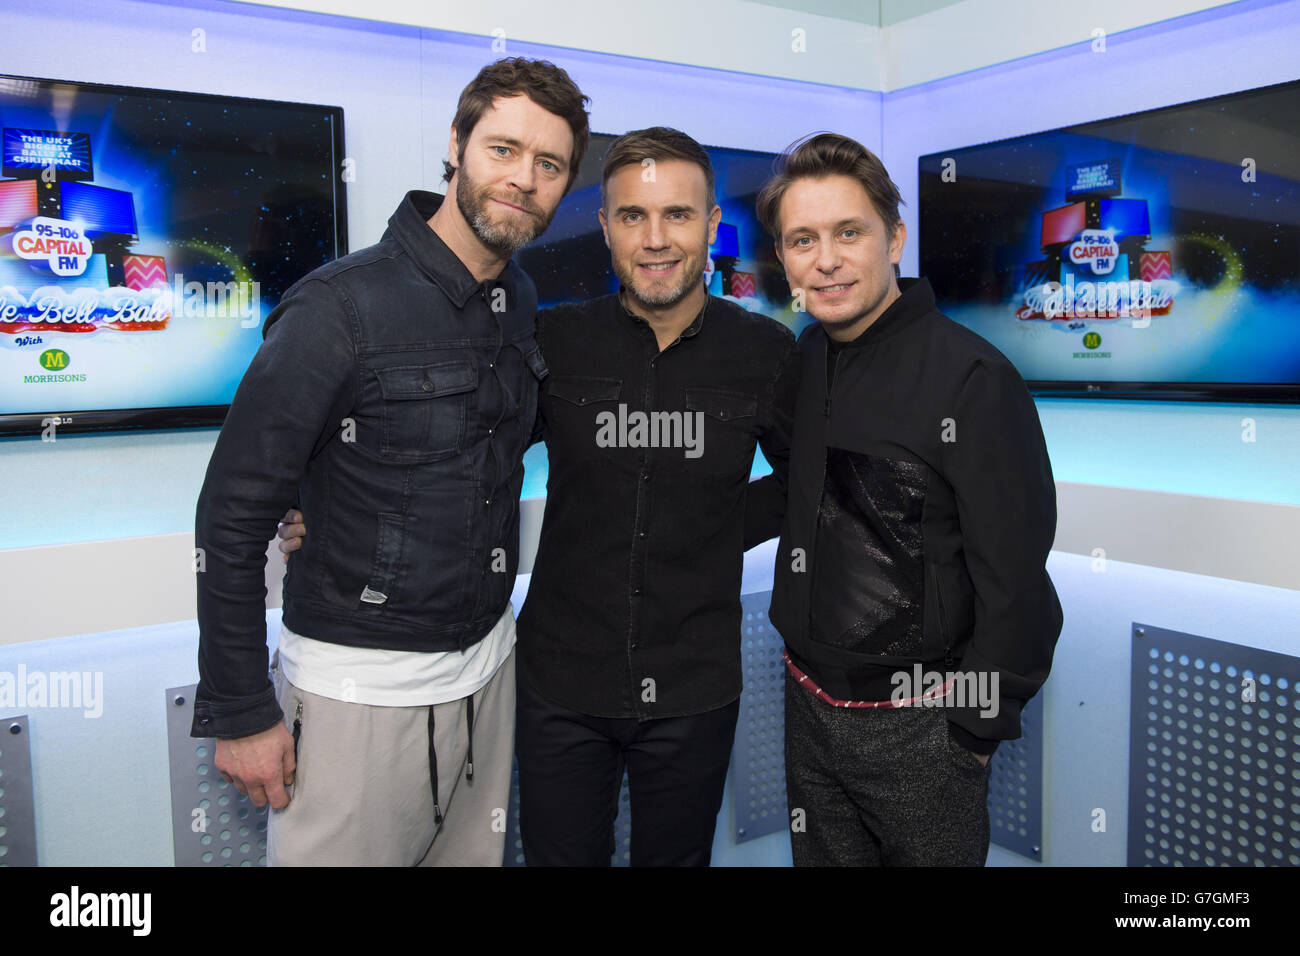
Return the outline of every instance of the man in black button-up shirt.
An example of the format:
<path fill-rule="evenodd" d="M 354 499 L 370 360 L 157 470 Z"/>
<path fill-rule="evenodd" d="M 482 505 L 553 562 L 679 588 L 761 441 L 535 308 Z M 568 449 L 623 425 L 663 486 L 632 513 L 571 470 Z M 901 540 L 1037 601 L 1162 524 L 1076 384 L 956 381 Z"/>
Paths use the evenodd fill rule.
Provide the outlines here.
<path fill-rule="evenodd" d="M 530 589 L 518 623 L 520 662 L 517 745 L 524 849 L 529 864 L 608 864 L 621 774 L 627 766 L 632 797 L 632 864 L 707 865 L 734 733 L 741 687 L 739 594 L 744 550 L 780 532 L 797 370 L 797 355 L 792 334 L 777 322 L 706 293 L 701 276 L 719 218 L 707 152 L 681 132 L 657 128 L 627 134 L 612 145 L 604 163 L 601 220 L 621 285 L 620 293 L 539 313 L 537 337 L 550 371 L 541 400 L 550 469 L 547 506 Z M 773 475 L 748 482 L 756 445 L 773 465 Z"/>

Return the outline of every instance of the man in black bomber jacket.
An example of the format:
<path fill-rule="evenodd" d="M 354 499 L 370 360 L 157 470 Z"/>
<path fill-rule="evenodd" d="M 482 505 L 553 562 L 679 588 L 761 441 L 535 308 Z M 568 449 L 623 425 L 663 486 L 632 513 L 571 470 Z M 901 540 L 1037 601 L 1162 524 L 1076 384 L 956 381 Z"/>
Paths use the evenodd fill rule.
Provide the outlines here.
<path fill-rule="evenodd" d="M 988 849 L 988 761 L 1000 740 L 1020 737 L 1020 711 L 1046 680 L 1063 618 L 1044 564 L 1055 534 L 1054 482 L 1035 406 L 1016 368 L 990 343 L 939 313 L 926 279 L 895 280 L 906 232 L 898 214 L 899 193 L 877 157 L 848 137 L 821 133 L 791 151 L 758 198 L 758 214 L 773 236 L 792 289 L 817 321 L 799 339 L 802 369 L 790 466 L 788 507 L 776 567 L 770 618 L 786 641 L 786 771 L 795 865 L 983 865 Z"/>

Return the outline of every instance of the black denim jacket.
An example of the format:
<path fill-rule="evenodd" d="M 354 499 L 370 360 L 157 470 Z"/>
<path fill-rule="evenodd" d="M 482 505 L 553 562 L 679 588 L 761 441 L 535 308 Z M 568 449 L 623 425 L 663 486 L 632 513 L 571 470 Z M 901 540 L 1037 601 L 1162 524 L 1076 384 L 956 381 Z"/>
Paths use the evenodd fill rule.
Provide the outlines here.
<path fill-rule="evenodd" d="M 540 312 L 537 333 L 552 373 L 543 387 L 542 408 L 549 459 L 548 499 L 529 591 L 518 621 L 519 667 L 532 686 L 555 703 L 592 716 L 654 718 L 702 713 L 733 702 L 741 694 L 741 581 L 744 550 L 778 534 L 785 509 L 787 469 L 799 368 L 794 336 L 779 322 L 713 296 L 677 341 L 661 352 L 651 327 L 610 295 Z M 756 447 L 761 447 L 774 473 L 751 483 L 749 477 Z"/>
<path fill-rule="evenodd" d="M 443 197 L 415 190 L 404 197 L 380 242 L 316 270 L 293 286 L 266 320 L 263 343 L 241 381 L 210 461 L 196 515 L 200 679 L 192 735 L 236 738 L 265 730 L 282 718 L 267 673 L 263 559 L 279 519 L 296 500 L 312 523 L 301 549 L 291 557 L 284 588 L 283 620 L 290 629 L 313 639 L 357 647 L 430 652 L 465 648 L 486 635 L 507 606 L 518 565 L 518 505 L 523 476 L 522 457 L 533 436 L 540 382 L 547 372 L 535 339 L 536 288 L 513 261 L 496 281 L 478 282 L 427 224 Z"/>

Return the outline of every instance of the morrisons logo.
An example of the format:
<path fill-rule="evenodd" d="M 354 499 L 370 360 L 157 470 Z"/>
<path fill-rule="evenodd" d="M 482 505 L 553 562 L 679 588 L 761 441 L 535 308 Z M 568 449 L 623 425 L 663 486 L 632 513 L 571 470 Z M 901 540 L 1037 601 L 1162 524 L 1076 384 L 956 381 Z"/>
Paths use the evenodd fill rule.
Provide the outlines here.
<path fill-rule="evenodd" d="M 24 375 L 23 380 L 24 384 L 41 383 L 48 383 L 81 381 L 86 381 L 86 373 L 66 373 L 62 374 L 42 375 Z"/>

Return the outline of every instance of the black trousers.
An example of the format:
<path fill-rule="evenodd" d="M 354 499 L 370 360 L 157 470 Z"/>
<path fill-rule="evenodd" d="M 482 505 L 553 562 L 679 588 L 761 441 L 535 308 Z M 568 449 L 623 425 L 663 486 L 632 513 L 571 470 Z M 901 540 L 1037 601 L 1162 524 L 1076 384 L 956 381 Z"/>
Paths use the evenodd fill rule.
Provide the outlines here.
<path fill-rule="evenodd" d="M 614 826 L 624 768 L 628 774 L 631 817 L 631 866 L 707 866 L 710 862 L 716 819 L 720 809 L 740 701 L 697 715 L 646 720 L 594 717 L 562 707 L 542 697 L 518 669 L 516 743 L 520 797 L 520 828 L 526 863 L 530 866 L 609 866 L 615 849 Z"/>
<path fill-rule="evenodd" d="M 950 736 L 944 707 L 857 709 L 833 707 L 800 687 L 787 671 L 785 689 L 785 758 L 794 866 L 984 866 L 989 844 L 988 791 L 990 769 Z"/>

